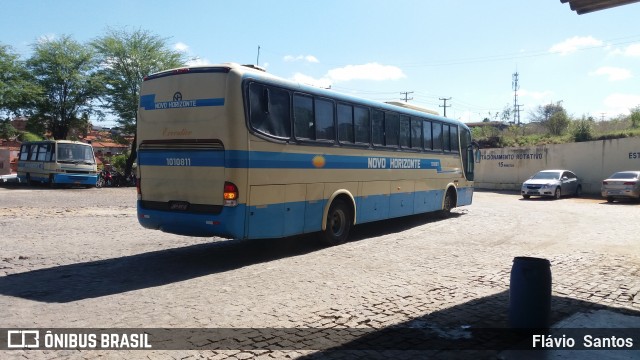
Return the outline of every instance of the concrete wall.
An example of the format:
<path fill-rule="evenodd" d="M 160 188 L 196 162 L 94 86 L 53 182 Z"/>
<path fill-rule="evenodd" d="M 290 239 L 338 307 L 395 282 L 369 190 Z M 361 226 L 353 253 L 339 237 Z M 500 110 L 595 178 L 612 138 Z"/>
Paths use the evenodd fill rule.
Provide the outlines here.
<path fill-rule="evenodd" d="M 0 175 L 8 175 L 12 173 L 12 170 L 10 165 L 10 161 L 14 152 L 8 149 L 0 149 Z"/>
<path fill-rule="evenodd" d="M 584 193 L 596 194 L 600 192 L 601 181 L 616 171 L 631 170 L 640 170 L 640 138 L 625 138 L 619 139 L 519 148 L 503 148 L 481 149 L 481 162 L 476 164 L 475 181 L 476 187 L 482 189 L 500 189 L 519 190 L 522 182 L 538 171 L 548 169 L 565 169 L 573 171 L 582 181 Z"/>

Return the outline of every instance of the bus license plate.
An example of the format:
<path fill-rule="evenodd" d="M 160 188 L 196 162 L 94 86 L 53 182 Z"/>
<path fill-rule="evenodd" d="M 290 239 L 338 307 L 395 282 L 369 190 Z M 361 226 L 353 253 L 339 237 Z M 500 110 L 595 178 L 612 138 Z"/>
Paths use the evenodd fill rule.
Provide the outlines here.
<path fill-rule="evenodd" d="M 169 208 L 170 210 L 185 211 L 189 209 L 190 203 L 182 201 L 170 201 L 169 204 Z"/>

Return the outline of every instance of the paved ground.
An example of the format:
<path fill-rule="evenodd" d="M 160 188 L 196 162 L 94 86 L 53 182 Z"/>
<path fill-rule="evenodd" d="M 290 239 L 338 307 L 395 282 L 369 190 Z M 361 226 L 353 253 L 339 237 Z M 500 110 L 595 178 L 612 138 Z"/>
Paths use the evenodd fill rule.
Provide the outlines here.
<path fill-rule="evenodd" d="M 142 229 L 135 218 L 135 188 L 75 189 L 52 189 L 11 186 L 0 189 L 0 328 L 96 328 L 341 328 L 384 329 L 394 325 L 423 328 L 444 335 L 477 328 L 506 328 L 510 271 L 514 256 L 542 257 L 551 260 L 553 279 L 552 320 L 556 322 L 578 312 L 605 309 L 623 314 L 638 315 L 640 298 L 640 205 L 636 203 L 607 203 L 600 199 L 523 200 L 513 193 L 476 192 L 473 205 L 455 210 L 453 217 L 420 216 L 356 227 L 351 243 L 325 249 L 308 237 L 251 241 L 220 241 L 216 239 L 183 237 Z M 24 359 L 58 358 L 215 358 L 319 358 L 326 355 L 341 358 L 347 354 L 301 350 L 151 351 L 4 351 L 0 356 Z M 460 353 L 433 350 L 426 354 L 438 358 L 496 358 L 496 351 L 476 351 Z M 412 358 L 425 353 L 406 352 L 376 353 L 350 353 L 363 358 L 381 357 Z"/>

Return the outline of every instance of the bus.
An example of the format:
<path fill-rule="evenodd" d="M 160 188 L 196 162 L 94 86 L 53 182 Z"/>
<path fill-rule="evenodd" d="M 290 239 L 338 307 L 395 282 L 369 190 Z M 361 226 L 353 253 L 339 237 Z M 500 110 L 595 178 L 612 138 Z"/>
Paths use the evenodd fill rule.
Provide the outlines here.
<path fill-rule="evenodd" d="M 146 228 L 182 235 L 238 239 L 277 238 L 317 232 L 328 245 L 346 242 L 352 225 L 435 211 L 449 212 L 455 207 L 471 204 L 473 195 L 474 149 L 469 128 L 464 123 L 410 107 L 376 102 L 282 79 L 251 66 L 231 64 L 213 66 L 197 66 L 168 70 L 150 75 L 142 81 L 138 115 L 137 140 L 138 161 L 137 212 L 139 223 Z"/>
<path fill-rule="evenodd" d="M 62 140 L 45 140 L 39 141 L 25 142 L 21 144 L 18 161 L 17 175 L 20 182 L 24 182 L 28 185 L 35 183 L 49 184 L 52 188 L 58 185 L 82 185 L 86 187 L 95 187 L 98 175 L 96 162 L 92 146 L 81 142 Z"/>

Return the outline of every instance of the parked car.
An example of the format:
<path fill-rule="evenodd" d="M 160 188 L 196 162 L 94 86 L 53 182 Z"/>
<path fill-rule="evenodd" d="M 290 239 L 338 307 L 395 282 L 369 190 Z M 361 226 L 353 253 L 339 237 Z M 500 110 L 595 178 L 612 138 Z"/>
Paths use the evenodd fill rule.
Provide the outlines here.
<path fill-rule="evenodd" d="M 603 180 L 601 188 L 601 195 L 609 202 L 613 202 L 615 199 L 628 198 L 640 200 L 640 171 L 621 171 L 610 175 L 607 179 Z"/>
<path fill-rule="evenodd" d="M 576 196 L 580 196 L 582 191 L 582 187 L 580 179 L 571 171 L 567 170 L 544 170 L 537 173 L 523 183 L 521 189 L 521 194 L 523 198 L 527 199 L 533 196 L 548 196 L 558 199 L 563 196 L 569 195 Z"/>

